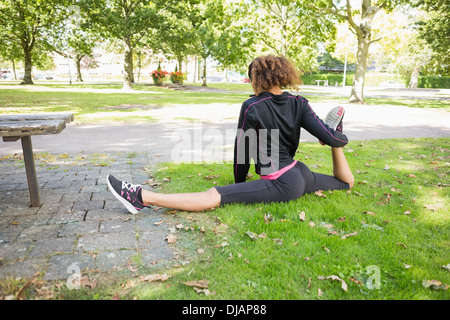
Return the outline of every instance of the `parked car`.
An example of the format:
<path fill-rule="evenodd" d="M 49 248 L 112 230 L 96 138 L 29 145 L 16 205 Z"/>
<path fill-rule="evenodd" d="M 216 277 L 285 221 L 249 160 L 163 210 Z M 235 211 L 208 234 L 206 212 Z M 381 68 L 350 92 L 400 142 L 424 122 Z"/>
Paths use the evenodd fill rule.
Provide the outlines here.
<path fill-rule="evenodd" d="M 388 81 L 387 81 L 380 83 L 379 87 L 388 88 L 405 88 L 405 85 L 398 82 L 394 80 L 390 80 Z"/>

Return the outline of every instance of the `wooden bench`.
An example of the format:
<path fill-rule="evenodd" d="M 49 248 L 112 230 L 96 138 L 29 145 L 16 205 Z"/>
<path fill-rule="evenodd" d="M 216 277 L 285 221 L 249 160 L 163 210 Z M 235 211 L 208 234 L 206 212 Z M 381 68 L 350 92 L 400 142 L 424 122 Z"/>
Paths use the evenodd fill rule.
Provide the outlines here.
<path fill-rule="evenodd" d="M 33 154 L 31 135 L 38 135 L 57 134 L 64 130 L 67 123 L 74 120 L 73 114 L 67 113 L 52 113 L 50 114 L 26 114 L 0 115 L 0 135 L 5 143 L 21 139 L 23 153 L 31 202 L 31 207 L 37 207 L 41 205 L 39 190 Z"/>

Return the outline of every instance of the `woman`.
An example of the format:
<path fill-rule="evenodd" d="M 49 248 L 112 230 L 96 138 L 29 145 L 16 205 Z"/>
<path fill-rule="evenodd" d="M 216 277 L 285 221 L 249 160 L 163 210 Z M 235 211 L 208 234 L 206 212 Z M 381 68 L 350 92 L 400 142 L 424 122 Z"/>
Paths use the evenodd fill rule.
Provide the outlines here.
<path fill-rule="evenodd" d="M 304 97 L 291 95 L 288 91 L 282 92 L 283 88 L 295 88 L 301 81 L 291 62 L 281 55 L 277 57 L 269 55 L 256 58 L 249 66 L 248 73 L 255 95 L 243 103 L 240 114 L 234 152 L 234 172 L 235 184 L 212 188 L 205 192 L 193 193 L 167 194 L 157 193 L 142 189 L 141 185 L 135 185 L 117 179 L 109 174 L 107 178 L 107 184 L 112 193 L 131 213 L 135 214 L 144 208 L 152 205 L 157 206 L 188 211 L 200 211 L 213 208 L 230 203 L 248 203 L 289 201 L 300 197 L 304 194 L 321 190 L 331 190 L 348 189 L 353 186 L 354 178 L 346 160 L 342 147 L 348 143 L 348 139 L 342 132 L 342 120 L 345 110 L 341 107 L 336 107 L 329 112 L 324 123 L 313 111 Z M 299 143 L 301 127 L 319 139 L 320 143 L 330 145 L 333 162 L 333 176 L 311 172 L 306 165 L 293 159 Z M 245 182 L 252 158 L 255 163 L 256 172 L 262 179 Z"/>

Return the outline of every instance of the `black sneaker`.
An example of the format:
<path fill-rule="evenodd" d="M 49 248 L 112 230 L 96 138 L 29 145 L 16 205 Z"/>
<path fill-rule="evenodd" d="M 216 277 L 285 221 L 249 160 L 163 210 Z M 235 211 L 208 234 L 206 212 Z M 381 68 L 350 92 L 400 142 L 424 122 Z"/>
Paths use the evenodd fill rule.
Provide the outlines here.
<path fill-rule="evenodd" d="M 136 214 L 144 208 L 149 207 L 142 203 L 138 198 L 138 191 L 141 189 L 141 185 L 134 185 L 117 179 L 111 175 L 107 175 L 107 184 L 109 189 L 112 193 L 126 208 L 131 214 Z"/>

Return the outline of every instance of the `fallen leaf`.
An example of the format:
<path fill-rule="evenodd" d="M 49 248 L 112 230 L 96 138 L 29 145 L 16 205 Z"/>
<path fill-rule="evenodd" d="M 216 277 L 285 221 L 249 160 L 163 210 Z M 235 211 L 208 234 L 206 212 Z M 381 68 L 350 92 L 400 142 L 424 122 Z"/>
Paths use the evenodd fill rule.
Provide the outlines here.
<path fill-rule="evenodd" d="M 417 177 L 413 174 L 408 174 L 406 176 L 411 178 L 415 178 Z"/>
<path fill-rule="evenodd" d="M 404 244 L 400 242 L 397 242 L 394 244 L 402 246 L 405 248 L 406 248 L 408 247 Z"/>
<path fill-rule="evenodd" d="M 314 227 L 315 227 L 315 223 L 312 221 L 310 221 L 309 224 L 309 226 Z"/>
<path fill-rule="evenodd" d="M 356 191 L 352 191 L 359 196 L 363 196 L 364 195 Z"/>
<path fill-rule="evenodd" d="M 441 284 L 443 283 L 437 280 L 423 280 L 422 284 L 425 288 L 429 288 L 430 287 L 434 289 L 440 289 L 447 290 L 449 287 L 449 285 L 445 284 Z"/>
<path fill-rule="evenodd" d="M 177 212 L 177 210 L 174 210 L 166 212 L 168 214 L 173 214 Z"/>
<path fill-rule="evenodd" d="M 303 210 L 299 215 L 299 217 L 301 221 L 305 221 L 305 213 Z"/>
<path fill-rule="evenodd" d="M 96 287 L 97 285 L 97 284 L 94 280 L 94 282 L 89 280 L 87 277 L 82 277 L 80 280 L 80 285 L 84 287 L 90 287 L 92 289 Z"/>
<path fill-rule="evenodd" d="M 196 287 L 194 287 L 194 289 L 197 293 L 201 294 L 199 293 L 203 293 L 207 296 L 216 294 L 215 293 L 211 293 L 209 289 L 199 289 Z"/>
<path fill-rule="evenodd" d="M 276 238 L 272 240 L 279 245 L 282 245 L 283 244 L 283 240 L 281 239 Z"/>
<path fill-rule="evenodd" d="M 307 286 L 309 290 L 311 287 L 311 279 L 313 278 L 309 277 L 308 279 L 308 283 Z"/>
<path fill-rule="evenodd" d="M 141 276 L 139 277 L 142 282 L 152 282 L 159 281 L 164 282 L 173 276 L 170 276 L 166 274 L 149 274 L 151 275 Z"/>
<path fill-rule="evenodd" d="M 154 223 L 155 226 L 158 226 L 163 223 L 163 220 L 161 220 L 159 221 Z"/>
<path fill-rule="evenodd" d="M 372 216 L 376 216 L 377 215 L 373 212 L 369 211 L 363 211 L 364 214 L 367 214 Z"/>
<path fill-rule="evenodd" d="M 424 207 L 429 210 L 436 211 L 437 209 L 437 207 L 433 205 L 428 204 L 424 204 Z"/>
<path fill-rule="evenodd" d="M 326 247 L 321 247 L 324 248 L 326 251 L 328 255 L 330 252 L 330 250 Z"/>
<path fill-rule="evenodd" d="M 319 190 L 315 192 L 315 196 L 316 195 L 320 197 L 325 197 L 327 196 L 322 193 L 323 191 L 324 190 Z"/>
<path fill-rule="evenodd" d="M 350 278 L 349 280 L 361 286 L 363 286 L 363 283 L 360 281 L 353 278 Z"/>
<path fill-rule="evenodd" d="M 203 254 L 204 252 L 204 250 L 202 249 L 198 249 L 197 252 L 199 254 Z"/>
<path fill-rule="evenodd" d="M 357 232 L 352 232 L 354 233 L 347 234 L 342 236 L 341 239 L 346 239 L 351 236 L 354 236 L 358 234 Z"/>
<path fill-rule="evenodd" d="M 199 288 L 204 288 L 204 289 L 208 288 L 209 282 L 209 281 L 202 279 L 204 280 L 193 281 L 181 282 L 187 286 L 189 286 Z"/>
<path fill-rule="evenodd" d="M 450 264 L 446 264 L 448 265 L 442 265 L 441 268 L 446 269 L 448 271 L 450 271 Z"/>
<path fill-rule="evenodd" d="M 391 168 L 387 165 L 386 164 L 383 170 L 388 170 Z"/>
<path fill-rule="evenodd" d="M 408 269 L 412 267 L 411 265 L 404 264 L 405 269 Z"/>
<path fill-rule="evenodd" d="M 319 280 L 330 279 L 334 281 L 338 281 L 341 282 L 341 288 L 345 291 L 347 292 L 348 288 L 347 285 L 344 280 L 343 280 L 337 276 L 333 275 L 327 277 L 319 276 L 318 278 Z"/>
<path fill-rule="evenodd" d="M 344 222 L 346 219 L 346 217 L 344 216 L 342 217 L 341 217 L 336 221 L 340 222 Z"/>
<path fill-rule="evenodd" d="M 322 296 L 322 292 L 320 288 L 318 288 L 318 297 L 321 297 Z"/>
<path fill-rule="evenodd" d="M 257 234 L 253 233 L 254 232 L 247 231 L 245 234 L 249 237 L 251 238 L 249 239 L 256 240 L 257 238 Z"/>
<path fill-rule="evenodd" d="M 168 244 L 172 244 L 176 242 L 176 236 L 171 233 L 167 235 L 165 239 L 168 243 Z"/>
<path fill-rule="evenodd" d="M 273 216 L 268 213 L 269 214 L 265 214 L 264 217 L 264 222 L 267 224 L 273 221 Z"/>
<path fill-rule="evenodd" d="M 410 210 L 408 210 L 404 212 L 404 215 L 409 215 L 411 213 Z"/>
<path fill-rule="evenodd" d="M 183 224 L 179 223 L 180 224 L 175 225 L 176 229 L 180 230 L 181 229 L 184 227 Z"/>

